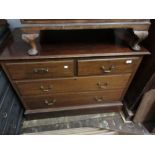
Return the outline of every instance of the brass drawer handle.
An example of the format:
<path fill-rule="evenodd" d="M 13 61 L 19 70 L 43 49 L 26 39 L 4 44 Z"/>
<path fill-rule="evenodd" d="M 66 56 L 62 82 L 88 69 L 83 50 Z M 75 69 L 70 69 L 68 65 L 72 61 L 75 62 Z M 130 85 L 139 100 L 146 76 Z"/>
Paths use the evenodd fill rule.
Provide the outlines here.
<path fill-rule="evenodd" d="M 50 91 L 53 87 L 51 84 L 47 89 L 42 85 L 41 84 L 40 89 L 44 92 L 49 92 L 49 89 Z"/>
<path fill-rule="evenodd" d="M 109 69 L 106 69 L 105 66 L 102 66 L 101 69 L 102 69 L 104 73 L 111 73 L 112 71 L 115 67 L 113 64 L 110 68 L 109 66 Z"/>
<path fill-rule="evenodd" d="M 49 69 L 48 71 L 48 68 L 34 68 L 33 71 L 35 73 L 48 73 Z"/>
<path fill-rule="evenodd" d="M 98 82 L 97 85 L 100 89 L 104 89 L 107 88 L 108 84 L 107 82 L 103 84 L 100 83 L 102 82 Z"/>
<path fill-rule="evenodd" d="M 43 102 L 47 105 L 54 105 L 56 103 L 56 99 L 54 99 L 50 101 L 48 101 L 47 99 Z"/>
<path fill-rule="evenodd" d="M 7 116 L 8 116 L 6 112 L 2 112 L 1 114 L 3 118 L 7 118 Z"/>
<path fill-rule="evenodd" d="M 95 100 L 98 102 L 103 102 L 104 100 L 104 98 L 102 97 L 95 97 Z"/>

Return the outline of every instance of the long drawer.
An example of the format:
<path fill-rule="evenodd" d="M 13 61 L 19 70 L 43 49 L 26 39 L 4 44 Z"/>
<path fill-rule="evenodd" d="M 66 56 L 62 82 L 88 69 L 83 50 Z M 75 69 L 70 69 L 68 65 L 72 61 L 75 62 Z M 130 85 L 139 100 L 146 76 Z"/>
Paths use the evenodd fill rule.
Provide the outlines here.
<path fill-rule="evenodd" d="M 121 99 L 121 95 L 123 90 L 119 89 L 120 90 L 113 90 L 94 92 L 77 93 L 61 94 L 54 94 L 41 96 L 25 97 L 24 100 L 24 104 L 26 108 L 27 109 L 31 110 L 32 109 L 49 108 L 54 108 L 72 106 L 88 105 L 93 104 L 101 104 L 111 102 L 120 101 Z"/>
<path fill-rule="evenodd" d="M 74 92 L 78 92 L 97 91 L 113 89 L 116 89 L 125 88 L 126 85 L 130 77 L 130 74 L 124 74 L 123 76 L 121 75 L 114 75 L 87 77 L 69 78 L 57 79 L 43 80 L 25 81 L 21 81 L 15 82 L 16 85 L 19 92 L 22 96 L 26 96 L 47 94 L 55 93 Z"/>
<path fill-rule="evenodd" d="M 131 73 L 135 67 L 139 62 L 140 58 L 138 57 L 132 57 L 130 58 L 118 58 L 104 59 L 100 59 L 78 60 L 78 74 L 79 76 L 92 75 L 101 75 L 114 74 Z"/>
<path fill-rule="evenodd" d="M 53 61 L 37 62 L 33 62 L 15 63 L 7 63 L 5 64 L 5 68 L 8 70 L 9 74 L 13 80 L 33 79 L 49 78 L 62 77 L 70 77 L 74 76 L 74 61 L 72 60 L 63 60 L 59 61 Z"/>

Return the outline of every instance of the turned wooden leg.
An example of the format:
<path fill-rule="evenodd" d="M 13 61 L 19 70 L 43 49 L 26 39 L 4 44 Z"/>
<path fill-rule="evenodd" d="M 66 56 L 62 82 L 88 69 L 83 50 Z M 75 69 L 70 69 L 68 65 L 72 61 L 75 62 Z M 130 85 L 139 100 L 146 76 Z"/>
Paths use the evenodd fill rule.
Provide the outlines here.
<path fill-rule="evenodd" d="M 121 44 L 122 40 L 123 41 L 127 44 L 132 48 L 135 43 L 136 39 L 137 40 L 132 33 L 132 32 L 127 29 L 115 29 L 115 32 L 114 30 L 116 37 L 115 36 L 116 41 L 115 39 L 116 44 Z"/>
<path fill-rule="evenodd" d="M 32 49 L 28 50 L 28 54 L 31 55 L 37 55 L 38 53 L 37 47 L 36 44 L 35 39 L 39 37 L 39 34 L 22 34 L 22 39 L 26 42 L 32 47 L 30 48 Z"/>
<path fill-rule="evenodd" d="M 141 42 L 148 36 L 148 31 L 145 31 L 133 30 L 134 34 L 139 38 L 134 42 L 133 46 L 131 46 L 132 49 L 136 51 L 139 51 L 141 48 L 139 44 Z"/>
<path fill-rule="evenodd" d="M 138 51 L 142 48 L 140 47 L 139 43 L 145 39 L 148 35 L 148 31 L 147 30 L 143 31 L 139 30 L 133 30 L 133 32 L 132 32 L 127 29 L 116 29 L 115 31 L 115 35 L 121 40 L 126 42 L 133 50 Z M 133 33 L 134 31 L 134 35 Z"/>

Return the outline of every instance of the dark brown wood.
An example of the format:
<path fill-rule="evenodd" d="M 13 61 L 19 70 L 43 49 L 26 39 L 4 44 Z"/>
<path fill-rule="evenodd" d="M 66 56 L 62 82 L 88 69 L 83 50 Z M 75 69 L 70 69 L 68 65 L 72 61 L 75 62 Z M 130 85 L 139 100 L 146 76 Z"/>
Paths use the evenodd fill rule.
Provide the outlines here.
<path fill-rule="evenodd" d="M 22 96 L 31 95 L 41 95 L 45 94 L 47 95 L 53 93 L 73 92 L 98 91 L 103 90 L 116 89 L 125 88 L 126 85 L 129 79 L 131 74 L 124 74 L 123 76 L 121 75 L 115 75 L 91 77 L 77 77 L 73 78 L 55 79 L 38 80 L 24 81 L 16 81 L 15 84 L 17 88 Z"/>
<path fill-rule="evenodd" d="M 137 50 L 135 51 L 140 50 L 140 48 L 139 43 L 148 35 L 146 35 L 149 28 L 150 23 L 149 20 L 144 20 L 146 19 L 140 20 L 142 19 L 137 20 L 131 19 L 120 19 L 122 20 L 116 19 L 115 20 L 101 19 L 97 20 L 93 19 L 78 19 L 66 20 L 68 19 L 62 20 L 63 19 L 57 20 L 42 20 L 44 19 L 36 20 L 29 19 L 25 20 L 20 21 L 24 24 L 37 24 L 32 26 L 31 25 L 22 28 L 23 33 L 22 38 L 24 38 L 24 40 L 31 45 L 31 49 L 28 52 L 29 55 L 34 55 L 38 54 L 38 49 L 36 45 L 34 39 L 37 37 L 31 37 L 33 36 L 37 36 L 39 35 L 39 31 L 44 30 L 70 30 L 89 29 L 119 29 L 123 28 L 127 29 L 133 29 L 137 37 L 139 38 L 137 42 L 132 45 L 129 43 L 132 49 Z M 50 24 L 51 25 L 46 25 L 46 24 Z M 129 40 L 124 39 L 127 41 Z"/>
<path fill-rule="evenodd" d="M 109 102 L 109 105 L 112 101 L 116 102 L 117 100 L 117 102 L 121 100 L 121 97 L 123 90 L 119 89 L 121 90 L 110 90 L 106 91 L 90 92 L 79 93 L 61 94 L 53 94 L 49 95 L 37 96 L 25 97 L 24 100 L 24 104 L 26 108 L 26 110 L 38 109 L 47 108 L 59 108 L 73 106 L 87 105 L 96 104 L 104 104 Z"/>
<path fill-rule="evenodd" d="M 151 20 L 151 26 L 149 30 L 149 35 L 147 39 L 143 42 L 143 46 L 145 46 L 151 53 L 151 55 L 146 56 L 142 61 L 142 62 L 139 69 L 138 70 L 129 88 L 125 97 L 125 100 L 127 104 L 129 110 L 130 109 L 135 115 L 135 113 L 144 94 L 146 92 L 149 90 L 148 87 L 148 83 L 151 79 L 155 71 L 155 58 L 154 60 L 155 54 L 155 46 L 154 42 L 155 38 L 155 20 Z M 150 85 L 152 85 L 151 83 Z"/>
<path fill-rule="evenodd" d="M 115 74 L 128 73 L 132 73 L 132 72 L 137 64 L 139 60 L 139 57 L 129 57 L 125 58 L 120 58 L 104 59 L 100 59 L 78 60 L 78 74 L 79 76 L 94 75 L 104 75 Z"/>
<path fill-rule="evenodd" d="M 71 32 L 65 33 L 64 31 L 60 37 L 62 38 L 61 45 L 60 47 L 60 41 L 55 41 L 55 40 L 48 43 L 46 43 L 49 36 L 43 38 L 45 43 L 40 43 L 38 39 L 37 41 L 37 45 L 39 49 L 39 51 L 38 55 L 34 56 L 29 56 L 26 51 L 30 48 L 21 40 L 21 32 L 19 29 L 15 30 L 10 41 L 7 45 L 5 49 L 0 53 L 0 58 L 1 62 L 7 60 L 13 60 L 24 61 L 29 60 L 27 61 L 34 60 L 46 60 L 58 58 L 82 58 L 87 57 L 85 58 L 106 57 L 111 57 L 138 56 L 147 54 L 151 54 L 144 48 L 143 48 L 139 51 L 135 52 L 132 50 L 126 45 L 119 41 L 119 40 L 116 35 L 112 35 L 108 30 L 108 33 L 97 31 L 93 31 L 93 33 L 87 32 L 88 33 L 80 32 Z M 75 33 L 75 38 L 70 38 L 73 40 L 75 39 L 75 41 L 69 42 L 65 41 L 68 35 L 68 33 L 70 34 Z M 56 38 L 58 34 L 57 33 L 53 33 L 51 32 L 52 37 Z M 82 40 L 81 35 L 85 35 L 85 40 Z M 110 38 L 114 38 L 118 40 L 117 44 L 116 41 Z M 77 34 L 81 34 L 79 35 L 77 37 Z M 78 40 L 77 42 L 76 40 L 77 38 Z"/>
<path fill-rule="evenodd" d="M 8 72 L 13 80 L 17 80 L 34 79 L 48 78 L 65 77 L 70 77 L 74 76 L 74 61 L 72 60 L 68 60 L 54 61 L 55 60 L 51 61 L 35 62 L 23 62 L 17 63 L 6 63 L 5 66 Z"/>
<path fill-rule="evenodd" d="M 116 24 L 120 22 L 141 22 L 145 23 L 150 21 L 146 19 L 21 19 L 21 23 L 24 24 L 52 24 L 50 23 L 54 24 L 75 23 L 110 23 L 115 22 Z"/>
<path fill-rule="evenodd" d="M 28 20 L 22 20 L 22 24 L 40 24 L 38 25 L 30 25 L 32 26 L 22 28 L 22 31 L 25 32 L 33 32 L 37 31 L 50 29 L 53 30 L 59 30 L 64 29 L 62 30 L 79 29 L 95 29 L 112 28 L 133 28 L 139 30 L 148 30 L 150 23 L 148 19 L 136 19 L 138 20 L 130 19 L 99 19 L 93 20 L 95 19 L 80 20 L 76 19 L 72 20 L 67 19 L 51 20 L 42 20 L 44 19 L 36 20 L 30 20 L 26 19 Z M 50 24 L 51 25 L 46 25 L 46 24 Z M 41 24 L 43 25 L 40 25 Z"/>
<path fill-rule="evenodd" d="M 139 66 L 142 60 L 142 56 L 140 56 L 138 61 L 137 62 L 137 66 L 136 64 L 133 70 L 132 74 L 129 80 L 127 86 L 126 84 L 126 89 L 125 87 L 123 94 L 122 95 L 123 99 L 122 97 L 123 104 L 123 108 L 122 109 L 126 120 L 129 121 L 131 120 L 134 114 L 133 113 L 128 107 L 126 101 L 125 99 L 124 101 L 124 97 L 132 81 L 134 77 L 136 72 L 137 72 Z"/>
<path fill-rule="evenodd" d="M 40 117 L 49 116 L 58 116 L 66 114 L 69 115 L 73 115 L 83 113 L 87 113 L 116 111 L 120 111 L 122 107 L 122 101 L 125 93 L 138 67 L 143 55 L 150 53 L 147 50 L 143 48 L 139 51 L 135 52 L 122 42 L 116 39 L 113 31 L 107 31 L 103 33 L 102 31 L 91 31 L 82 31 L 78 31 L 74 38 L 73 32 L 63 31 L 62 36 L 58 37 L 56 31 L 54 33 L 58 40 L 51 41 L 50 38 L 43 35 L 43 40 L 37 40 L 37 44 L 39 47 L 39 54 L 36 56 L 29 56 L 25 53 L 29 47 L 20 39 L 21 33 L 18 29 L 13 33 L 13 40 L 10 41 L 0 55 L 0 62 L 12 85 L 16 91 L 26 110 L 25 114 L 31 116 L 31 118 L 36 116 Z M 99 68 L 103 61 L 108 70 L 110 65 L 114 63 L 117 67 L 115 72 L 104 75 L 99 72 Z M 49 105 L 51 100 L 55 103 L 58 102 L 58 104 L 54 104 L 54 107 L 45 105 L 42 105 L 42 101 Z M 69 70 L 65 72 L 63 67 L 67 64 L 69 66 Z M 131 66 L 126 67 L 126 61 L 129 60 L 129 65 L 132 60 Z M 101 103 L 96 102 L 102 100 L 105 96 L 105 101 Z M 94 95 L 99 95 L 95 103 Z M 80 67 L 80 63 L 84 63 L 84 66 Z M 67 36 L 72 36 L 70 41 Z"/>
<path fill-rule="evenodd" d="M 139 56 L 139 60 L 138 58 L 137 63 L 134 67 L 132 73 L 132 75 L 131 75 L 129 80 L 127 84 L 125 89 L 124 90 L 123 97 L 125 95 L 134 77 L 136 72 L 137 72 L 138 68 L 141 63 L 143 57 L 141 56 Z"/>
<path fill-rule="evenodd" d="M 66 107 L 59 109 L 61 108 L 49 109 L 51 108 L 45 109 L 28 110 L 25 111 L 26 118 L 29 119 L 48 118 L 46 117 L 58 117 L 67 115 L 69 116 L 83 114 L 90 114 L 104 112 L 120 112 L 123 104 L 121 102 L 117 102 L 117 103 L 104 104 L 100 105 L 102 104 L 88 105 L 90 106 L 86 105 L 80 106 Z"/>

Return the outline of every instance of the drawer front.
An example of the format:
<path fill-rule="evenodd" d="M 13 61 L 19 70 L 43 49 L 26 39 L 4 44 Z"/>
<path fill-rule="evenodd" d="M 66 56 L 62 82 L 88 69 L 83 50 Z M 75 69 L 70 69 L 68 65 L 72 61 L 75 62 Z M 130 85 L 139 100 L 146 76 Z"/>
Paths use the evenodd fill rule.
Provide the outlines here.
<path fill-rule="evenodd" d="M 129 80 L 130 74 L 124 74 L 123 76 L 121 75 L 110 75 L 105 76 L 87 77 L 71 78 L 50 80 L 41 80 L 20 82 L 21 81 L 16 82 L 17 90 L 18 88 L 19 92 L 22 96 L 33 95 L 38 95 L 55 93 L 74 92 L 78 92 L 97 91 L 112 89 L 115 89 L 124 88 Z"/>
<path fill-rule="evenodd" d="M 37 62 L 31 63 L 27 62 L 23 63 L 9 63 L 5 64 L 5 66 L 8 71 L 10 75 L 13 80 L 33 79 L 47 78 L 62 77 L 70 77 L 74 76 L 74 61 L 72 60 L 65 60 L 63 61 L 55 61 Z"/>
<path fill-rule="evenodd" d="M 94 104 L 99 104 L 116 101 L 120 101 L 122 92 L 122 90 L 108 90 L 108 91 L 90 92 L 81 93 L 63 94 L 56 94 L 44 96 L 38 96 L 28 97 L 24 98 L 25 103 L 24 101 L 25 108 L 29 110 L 33 109 L 46 108 L 55 108 L 71 106 L 76 106 Z"/>
<path fill-rule="evenodd" d="M 133 58 L 121 58 L 105 59 L 101 59 L 83 60 L 79 60 L 78 63 L 78 74 L 79 76 L 90 75 L 101 75 L 114 74 L 131 73 L 138 64 L 140 60 L 140 58 L 139 57 L 135 57 Z"/>

